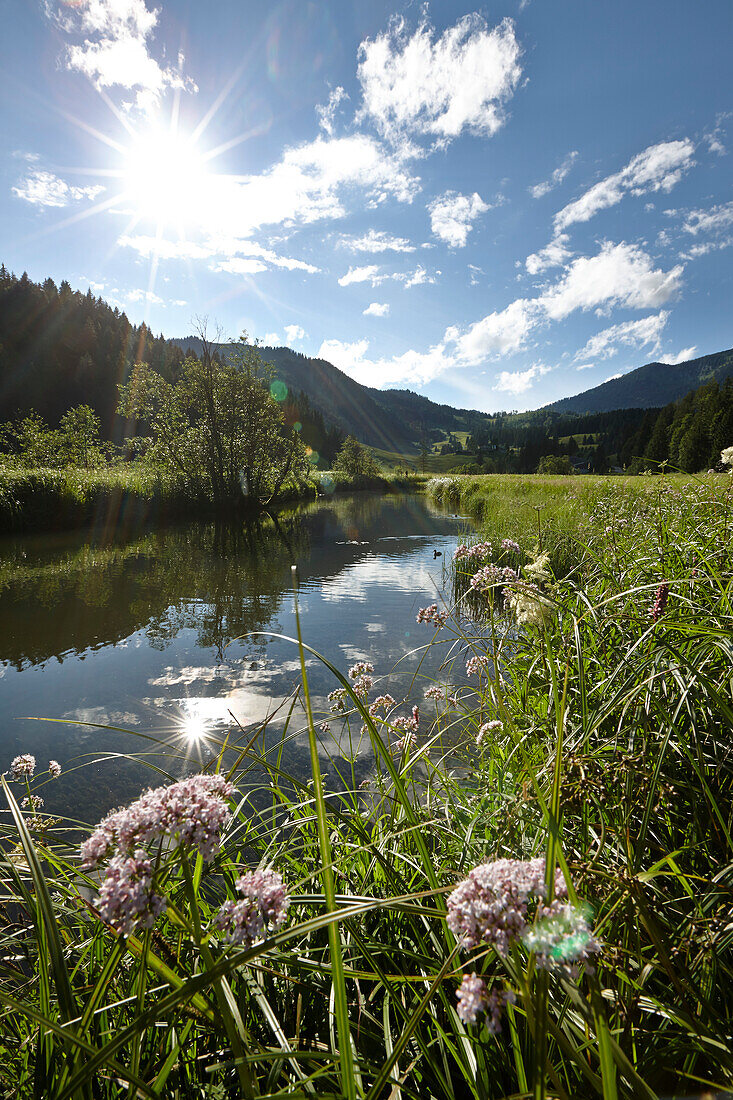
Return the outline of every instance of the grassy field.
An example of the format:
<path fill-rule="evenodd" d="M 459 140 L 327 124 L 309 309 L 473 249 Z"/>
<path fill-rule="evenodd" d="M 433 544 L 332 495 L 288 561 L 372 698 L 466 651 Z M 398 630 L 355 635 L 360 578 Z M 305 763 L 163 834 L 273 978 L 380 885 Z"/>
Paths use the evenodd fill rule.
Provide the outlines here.
<path fill-rule="evenodd" d="M 487 528 L 456 553 L 445 605 L 422 610 L 416 631 L 446 655 L 437 681 L 416 678 L 410 698 L 390 700 L 388 669 L 334 668 L 331 714 L 312 714 L 307 677 L 308 618 L 293 643 L 303 680 L 282 737 L 307 745 L 313 774 L 306 784 L 280 771 L 282 739 L 232 730 L 226 744 L 215 743 L 206 777 L 167 787 L 162 757 L 150 782 L 161 787 L 77 839 L 31 802 L 53 776 L 20 757 L 2 780 L 9 808 L 4 827 L 0 1097 L 325 1097 L 561 1100 L 711 1096 L 733 1088 L 733 969 L 733 787 L 731 670 L 733 663 L 732 478 L 717 475 L 682 479 L 476 479 L 430 490 L 458 509 L 479 508 Z M 369 781 L 356 781 L 366 759 L 372 763 Z M 267 809 L 251 807 L 265 790 Z"/>

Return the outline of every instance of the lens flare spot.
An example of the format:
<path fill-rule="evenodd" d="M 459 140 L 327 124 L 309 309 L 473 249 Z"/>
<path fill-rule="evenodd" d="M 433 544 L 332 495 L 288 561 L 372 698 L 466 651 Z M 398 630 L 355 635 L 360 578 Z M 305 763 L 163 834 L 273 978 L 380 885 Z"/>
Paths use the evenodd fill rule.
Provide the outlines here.
<path fill-rule="evenodd" d="M 270 386 L 270 393 L 274 400 L 281 403 L 285 400 L 288 394 L 288 387 L 281 379 L 274 379 Z"/>

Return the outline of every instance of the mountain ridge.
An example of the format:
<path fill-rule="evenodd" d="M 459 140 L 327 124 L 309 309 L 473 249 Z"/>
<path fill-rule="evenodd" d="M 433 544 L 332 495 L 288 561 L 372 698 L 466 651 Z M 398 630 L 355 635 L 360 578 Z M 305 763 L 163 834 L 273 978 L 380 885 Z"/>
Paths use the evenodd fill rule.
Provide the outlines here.
<path fill-rule="evenodd" d="M 666 364 L 654 361 L 634 369 L 618 378 L 614 378 L 573 396 L 559 399 L 542 407 L 539 411 L 553 411 L 576 414 L 606 412 L 628 408 L 658 408 L 679 400 L 706 382 L 715 380 L 719 382 L 733 375 L 733 348 L 674 364 Z"/>

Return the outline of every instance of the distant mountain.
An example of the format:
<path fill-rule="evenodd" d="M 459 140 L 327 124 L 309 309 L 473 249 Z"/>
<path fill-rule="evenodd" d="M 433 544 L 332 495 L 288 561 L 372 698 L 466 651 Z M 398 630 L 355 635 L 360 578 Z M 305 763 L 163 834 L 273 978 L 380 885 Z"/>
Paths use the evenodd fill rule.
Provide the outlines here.
<path fill-rule="evenodd" d="M 706 382 L 723 380 L 733 374 L 733 348 L 673 365 L 653 362 L 572 397 L 564 398 L 547 405 L 546 409 L 566 413 L 604 412 L 629 408 L 652 408 L 661 407 L 681 399 L 688 393 Z"/>
<path fill-rule="evenodd" d="M 329 362 L 311 358 L 286 347 L 271 347 L 261 346 L 262 358 L 275 368 L 277 378 L 285 383 L 293 394 L 303 391 L 329 422 L 368 445 L 392 452 L 406 453 L 416 452 L 422 436 L 434 430 L 446 432 L 471 431 L 488 423 L 487 415 L 477 411 L 456 409 L 450 406 L 438 404 L 408 390 L 381 390 L 360 384 Z M 170 342 L 185 352 L 189 349 L 200 356 L 202 342 L 196 337 L 173 338 Z M 225 352 L 230 345 L 216 345 L 220 353 Z"/>

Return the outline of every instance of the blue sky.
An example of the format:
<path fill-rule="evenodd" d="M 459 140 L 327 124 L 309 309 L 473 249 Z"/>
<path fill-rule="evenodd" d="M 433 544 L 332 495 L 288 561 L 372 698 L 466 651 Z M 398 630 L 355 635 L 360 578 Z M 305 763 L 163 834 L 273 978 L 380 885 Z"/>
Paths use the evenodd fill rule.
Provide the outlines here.
<path fill-rule="evenodd" d="M 2 129 L 6 148 L 0 180 L 1 257 L 10 268 L 91 290 L 168 337 L 188 334 L 197 315 L 234 338 L 239 332 L 325 358 L 368 385 L 408 387 L 439 401 L 487 410 L 531 408 L 590 387 L 653 359 L 672 362 L 732 346 L 733 120 L 729 57 L 733 17 L 730 0 L 603 0 L 514 0 L 478 7 L 445 2 L 215 0 L 4 0 Z"/>

